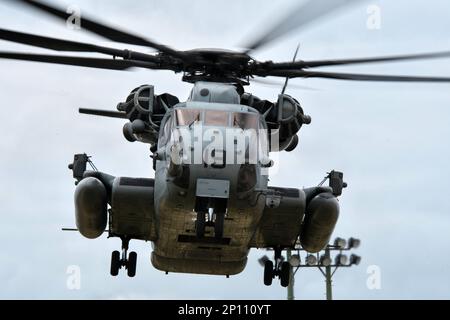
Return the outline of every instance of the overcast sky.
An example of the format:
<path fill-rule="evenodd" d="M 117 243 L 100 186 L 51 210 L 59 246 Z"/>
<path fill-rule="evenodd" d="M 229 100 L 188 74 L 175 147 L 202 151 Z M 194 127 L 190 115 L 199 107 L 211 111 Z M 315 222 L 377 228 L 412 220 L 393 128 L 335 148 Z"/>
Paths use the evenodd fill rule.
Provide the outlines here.
<path fill-rule="evenodd" d="M 165 274 L 154 269 L 150 262 L 151 244 L 132 240 L 130 248 L 138 253 L 137 276 L 131 279 L 122 272 L 116 279 L 109 275 L 110 253 L 120 247 L 119 239 L 86 239 L 76 232 L 61 232 L 60 227 L 74 227 L 73 180 L 67 166 L 75 153 L 87 152 L 100 170 L 118 176 L 153 176 L 147 145 L 127 142 L 122 136 L 123 120 L 92 117 L 76 113 L 79 107 L 114 109 L 118 102 L 123 101 L 132 89 L 143 84 L 154 84 L 157 93 L 169 92 L 185 100 L 192 85 L 180 81 L 180 75 L 148 71 L 123 72 L 0 60 L 0 87 L 2 130 L 0 168 L 0 240 L 3 245 L 0 255 L 0 298 L 41 299 L 55 298 L 74 299 L 86 298 L 215 299 L 285 299 L 286 291 L 275 282 L 270 288 L 263 285 L 263 270 L 256 260 L 266 252 L 252 249 L 246 271 L 229 279 L 224 277 L 186 274 Z M 317 89 L 308 91 L 288 88 L 288 92 L 300 101 L 306 113 L 312 115 L 312 124 L 301 129 L 299 146 L 294 152 L 280 154 L 278 172 L 271 177 L 271 186 L 301 187 L 316 185 L 330 169 L 342 170 L 348 186 L 340 200 L 341 214 L 333 236 L 362 238 L 362 246 L 354 252 L 362 256 L 362 263 L 354 268 L 338 270 L 334 277 L 334 297 L 340 299 L 450 299 L 450 259 L 448 255 L 450 243 L 450 190 L 448 164 L 450 156 L 450 84 L 394 84 L 308 79 L 291 82 Z M 449 1 L 381 0 L 364 2 L 290 35 L 255 53 L 257 59 L 290 60 L 297 44 L 301 43 L 299 58 L 304 59 L 340 58 L 450 50 L 450 5 Z M 239 49 L 238 45 L 295 6 L 296 1 L 283 0 L 169 1 L 102 1 L 73 0 L 56 3 L 77 5 L 85 13 L 180 49 L 211 47 Z M 47 35 L 111 45 L 102 39 L 80 31 L 69 30 L 63 23 L 31 10 L 2 1 L 0 5 L 0 27 Z M 450 58 L 425 62 L 376 64 L 370 66 L 338 67 L 326 69 L 359 72 L 450 76 Z M 295 294 L 297 299 L 324 299 L 324 278 L 316 269 L 299 270 L 296 279 Z M 371 3 L 381 7 L 381 30 L 367 29 L 367 8 Z M 268 100 L 275 100 L 280 89 L 253 84 L 246 89 Z M 72 265 L 79 266 L 81 273 L 81 290 L 69 290 L 67 268 Z M 368 268 L 374 265 L 381 271 L 381 289 L 371 291 L 367 286 Z M 0 40 L 0 50 L 45 51 Z"/>

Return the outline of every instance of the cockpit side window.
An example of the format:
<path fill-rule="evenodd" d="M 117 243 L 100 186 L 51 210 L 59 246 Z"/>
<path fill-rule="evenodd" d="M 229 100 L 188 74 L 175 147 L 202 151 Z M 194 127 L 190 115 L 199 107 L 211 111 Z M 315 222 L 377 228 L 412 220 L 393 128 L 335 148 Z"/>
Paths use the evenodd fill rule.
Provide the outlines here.
<path fill-rule="evenodd" d="M 269 132 L 266 124 L 262 117 L 260 117 L 259 128 L 260 126 L 259 135 L 259 155 L 260 159 L 262 159 L 268 157 L 270 148 L 269 143 Z"/>
<path fill-rule="evenodd" d="M 169 114 L 165 120 L 162 124 L 163 125 L 160 129 L 158 143 L 159 146 L 163 146 L 170 140 L 173 124 L 173 119 L 172 114 Z"/>

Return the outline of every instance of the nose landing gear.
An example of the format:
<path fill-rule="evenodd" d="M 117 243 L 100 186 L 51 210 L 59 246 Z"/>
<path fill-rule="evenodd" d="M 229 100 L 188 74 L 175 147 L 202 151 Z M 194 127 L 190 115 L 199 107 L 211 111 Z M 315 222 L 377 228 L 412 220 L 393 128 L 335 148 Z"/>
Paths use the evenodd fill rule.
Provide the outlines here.
<path fill-rule="evenodd" d="M 280 278 L 280 283 L 282 287 L 288 287 L 290 280 L 290 271 L 291 265 L 287 262 L 282 260 L 281 252 L 281 248 L 278 247 L 274 249 L 275 251 L 275 263 L 270 260 L 265 261 L 264 268 L 264 284 L 269 287 L 272 283 L 272 280 L 276 277 Z"/>
<path fill-rule="evenodd" d="M 130 277 L 134 277 L 136 273 L 137 257 L 137 253 L 133 251 L 128 254 L 128 258 L 127 255 L 128 247 L 130 239 L 125 237 L 121 237 L 122 243 L 122 254 L 117 250 L 112 252 L 111 259 L 111 263 L 110 274 L 113 276 L 117 276 L 120 268 L 125 267 L 127 270 L 127 275 Z"/>
<path fill-rule="evenodd" d="M 196 228 L 196 234 L 197 238 L 203 238 L 205 233 L 205 226 L 206 222 L 205 213 L 203 212 L 199 212 L 197 213 Z"/>
<path fill-rule="evenodd" d="M 228 198 L 201 197 L 199 195 L 196 199 L 195 207 L 195 211 L 197 214 L 195 225 L 196 233 L 197 238 L 205 238 L 205 228 L 210 227 L 214 228 L 214 239 L 222 239 L 224 231 L 224 222 L 227 209 L 227 204 Z"/>
<path fill-rule="evenodd" d="M 196 234 L 197 238 L 203 238 L 205 235 L 205 230 L 206 226 L 210 227 L 214 227 L 214 236 L 217 240 L 223 238 L 224 223 L 225 217 L 225 213 L 217 213 L 211 214 L 213 215 L 208 214 L 208 220 L 206 220 L 206 213 L 202 212 L 197 212 L 197 218 L 195 223 L 196 229 Z M 214 219 L 212 218 L 214 215 Z"/>

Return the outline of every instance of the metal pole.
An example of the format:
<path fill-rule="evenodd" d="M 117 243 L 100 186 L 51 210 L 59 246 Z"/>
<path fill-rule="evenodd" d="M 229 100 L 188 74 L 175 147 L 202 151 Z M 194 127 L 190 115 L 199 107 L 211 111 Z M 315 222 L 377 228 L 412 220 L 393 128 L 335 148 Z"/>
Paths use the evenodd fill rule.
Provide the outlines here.
<path fill-rule="evenodd" d="M 326 289 L 326 299 L 328 300 L 332 300 L 332 279 L 331 266 L 327 266 L 325 267 Z M 330 258 L 330 252 L 328 246 L 325 250 L 325 258 L 326 256 L 329 260 Z"/>
<path fill-rule="evenodd" d="M 290 266 L 290 277 L 289 284 L 287 288 L 287 300 L 295 300 L 294 293 L 294 281 L 295 281 L 293 272 L 293 268 L 294 267 Z M 287 249 L 286 258 L 287 258 L 287 262 L 289 262 L 291 257 L 291 249 Z"/>

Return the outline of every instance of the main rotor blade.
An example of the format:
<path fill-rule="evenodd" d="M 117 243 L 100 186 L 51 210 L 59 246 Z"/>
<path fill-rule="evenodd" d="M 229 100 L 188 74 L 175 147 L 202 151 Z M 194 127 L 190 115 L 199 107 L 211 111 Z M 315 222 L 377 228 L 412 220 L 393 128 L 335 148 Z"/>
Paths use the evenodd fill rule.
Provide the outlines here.
<path fill-rule="evenodd" d="M 327 60 L 307 61 L 303 61 L 280 63 L 274 63 L 272 67 L 278 70 L 301 69 L 306 68 L 328 66 L 343 65 L 347 65 L 369 63 L 390 62 L 397 61 L 401 61 L 420 60 L 427 59 L 446 58 L 450 57 L 450 51 L 446 51 L 444 52 L 438 52 L 418 54 L 404 55 L 393 56 L 377 57 L 365 58 L 345 59 Z"/>
<path fill-rule="evenodd" d="M 33 46 L 54 50 L 61 51 L 86 52 L 94 52 L 123 57 L 123 58 L 140 60 L 154 62 L 159 62 L 158 58 L 154 56 L 142 53 L 127 50 L 123 50 L 79 42 L 60 39 L 36 35 L 15 31 L 3 29 L 0 28 L 0 39 Z"/>
<path fill-rule="evenodd" d="M 318 78 L 333 79 L 344 80 L 365 81 L 398 82 L 450 82 L 450 77 L 432 77 L 410 76 L 381 75 L 361 74 L 342 73 L 334 72 L 304 71 L 306 70 L 288 71 L 283 71 L 273 71 L 268 73 L 267 75 L 274 76 L 294 78 Z"/>
<path fill-rule="evenodd" d="M 97 109 L 79 108 L 79 113 L 84 114 L 99 116 L 110 117 L 114 118 L 127 119 L 127 117 L 126 113 L 117 111 L 103 110 Z"/>
<path fill-rule="evenodd" d="M 48 63 L 96 68 L 102 69 L 119 70 L 125 70 L 134 67 L 140 67 L 152 69 L 157 69 L 158 67 L 150 63 L 131 60 L 119 60 L 95 58 L 51 55 L 10 52 L 0 52 L 0 58 Z"/>
<path fill-rule="evenodd" d="M 259 84 L 267 86 L 278 87 L 282 86 L 283 84 L 282 82 L 274 81 L 266 79 L 260 78 L 252 78 L 251 77 L 250 82 Z M 305 86 L 294 84 L 293 85 L 292 83 L 288 85 L 292 88 L 304 90 L 313 91 L 318 91 L 318 89 L 306 86 Z"/>
<path fill-rule="evenodd" d="M 289 14 L 282 19 L 270 29 L 260 36 L 252 41 L 247 42 L 243 47 L 248 49 L 246 53 L 259 48 L 268 43 L 273 41 L 286 34 L 300 27 L 310 23 L 330 13 L 347 5 L 357 1 L 358 0 L 309 0 L 309 1 L 291 10 Z"/>
<path fill-rule="evenodd" d="M 169 47 L 130 33 L 106 25 L 92 19 L 86 18 L 84 15 L 80 17 L 80 26 L 85 29 L 98 35 L 113 41 L 118 42 L 149 47 L 156 49 L 164 53 L 177 57 L 182 58 L 184 54 Z M 45 12 L 65 21 L 72 18 L 72 14 L 70 14 L 65 11 L 36 0 L 17 0 L 14 2 L 20 2 Z"/>

